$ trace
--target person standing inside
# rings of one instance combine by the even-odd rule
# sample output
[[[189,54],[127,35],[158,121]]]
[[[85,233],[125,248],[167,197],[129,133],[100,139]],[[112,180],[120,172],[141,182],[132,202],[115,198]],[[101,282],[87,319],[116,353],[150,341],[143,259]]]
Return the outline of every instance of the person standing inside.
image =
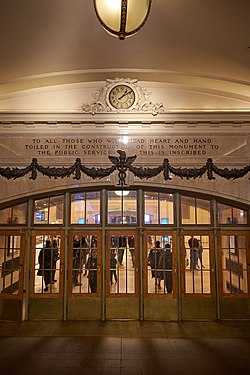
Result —
[[[52,256],[52,275],[51,282],[52,284],[58,281],[55,279],[56,269],[56,264],[59,259],[60,259],[58,245],[57,238],[53,239],[52,246],[53,251]]]
[[[205,268],[205,266],[203,264],[202,260],[202,256],[203,248],[200,240],[198,240],[198,244],[197,259],[197,268]],[[198,261],[200,261],[200,266],[198,265]]]
[[[78,277],[80,273],[81,269],[80,249],[80,240],[78,236],[74,236],[73,239],[73,250],[72,263],[73,271],[72,278],[72,282],[74,286],[79,286],[82,284],[78,281]]]
[[[91,253],[88,259],[86,269],[87,267],[88,273],[87,277],[89,281],[89,285],[91,293],[97,293],[97,250],[98,249],[95,248],[91,249]]]
[[[44,279],[45,289],[44,287],[44,292],[48,292],[48,286],[51,282],[52,275],[53,259],[53,258],[51,242],[49,239],[45,241],[45,246],[41,249],[38,257],[39,267],[42,271],[42,274]]]
[[[198,239],[194,237],[190,237],[189,241],[188,239],[188,243],[190,250],[190,269],[198,269],[197,264],[198,266],[198,252],[199,244]]]
[[[81,239],[81,258],[82,268],[84,265],[85,269],[84,276],[86,276],[87,272],[86,266],[87,260],[87,256],[89,253],[90,247],[87,236],[82,236]]]
[[[167,293],[172,293],[173,288],[172,271],[172,255],[171,248],[170,244],[167,243],[165,246],[165,249],[161,256],[159,263],[159,269],[161,269],[162,277],[164,279],[164,283]]]
[[[158,287],[158,289],[161,289],[161,280],[159,276],[158,278],[158,274],[159,268],[158,270],[159,262],[162,250],[160,245],[160,241],[156,241],[156,246],[151,249],[148,256],[148,263],[151,268],[151,272],[152,278],[155,278],[155,285],[159,286]]]
[[[125,249],[127,246],[127,240],[126,236],[119,236],[118,241],[118,262],[120,266],[123,266],[123,260]]]
[[[117,277],[117,273],[116,269],[117,265],[116,252],[114,251],[111,252],[110,261],[110,280],[111,286],[113,283],[113,277],[115,281],[115,283],[117,283],[118,279]]]
[[[134,267],[135,257],[135,240],[133,235],[131,236],[129,236],[128,239],[128,243],[129,249],[131,256],[132,263],[132,267]]]

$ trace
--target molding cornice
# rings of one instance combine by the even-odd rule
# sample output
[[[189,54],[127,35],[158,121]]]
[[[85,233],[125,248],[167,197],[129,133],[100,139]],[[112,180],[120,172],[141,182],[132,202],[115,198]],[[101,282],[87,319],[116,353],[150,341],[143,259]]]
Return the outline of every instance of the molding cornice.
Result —
[[[46,132],[52,133],[54,132],[67,133],[72,130],[82,132],[89,134],[97,131],[104,134],[106,132],[115,131],[120,134],[124,131],[134,134],[143,131],[147,132],[148,134],[166,132],[174,134],[179,131],[185,134],[191,134],[195,133],[200,134],[225,134],[225,132],[232,134],[243,134],[247,137],[250,133],[250,114],[206,114],[198,114],[176,114],[160,115],[153,119],[143,118],[139,115],[128,116],[124,115],[118,115],[114,118],[111,116],[105,119],[88,119],[82,115],[70,115],[42,114],[38,115],[26,114],[16,114],[15,116],[7,114],[3,115],[0,114],[0,128],[1,134],[17,133]]]

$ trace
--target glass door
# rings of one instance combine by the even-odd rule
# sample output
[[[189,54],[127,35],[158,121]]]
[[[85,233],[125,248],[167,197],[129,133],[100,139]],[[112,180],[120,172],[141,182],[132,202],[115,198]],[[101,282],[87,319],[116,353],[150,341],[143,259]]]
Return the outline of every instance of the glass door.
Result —
[[[69,261],[68,278],[67,319],[71,320],[92,319],[97,320],[101,320],[101,288],[102,282],[101,263],[101,232],[88,230],[88,231],[79,230],[71,232],[69,237],[68,256]]]
[[[139,319],[139,265],[138,242],[137,232],[132,230],[120,231],[113,230],[107,232],[106,241],[106,319]]]
[[[250,279],[249,275],[250,267],[250,242],[249,233],[241,231],[228,231],[226,232],[221,232],[219,236],[219,259],[220,281],[220,313],[222,319],[249,319],[250,314],[248,301],[250,296]]]
[[[23,310],[23,298],[24,266],[24,259],[25,239],[24,234],[20,234],[19,232],[5,232],[0,234],[0,271],[1,275],[0,280],[0,319],[4,320],[21,321],[23,318],[22,314]]]
[[[30,269],[30,287],[29,312],[29,319],[63,319],[64,312],[63,305],[64,275],[64,232],[58,231],[42,230],[44,231],[34,231],[32,234],[32,243]]]
[[[175,232],[168,230],[165,231],[155,230],[153,231],[146,231],[144,234],[143,248],[144,280],[144,320],[150,320],[161,321],[174,320],[178,320],[178,302],[177,298],[178,294],[177,283],[177,256],[176,237]]]
[[[182,310],[182,319],[207,319],[215,320],[216,318],[215,268],[215,261],[214,254],[213,237],[212,233],[195,231],[196,232],[184,232],[181,238],[181,270]]]

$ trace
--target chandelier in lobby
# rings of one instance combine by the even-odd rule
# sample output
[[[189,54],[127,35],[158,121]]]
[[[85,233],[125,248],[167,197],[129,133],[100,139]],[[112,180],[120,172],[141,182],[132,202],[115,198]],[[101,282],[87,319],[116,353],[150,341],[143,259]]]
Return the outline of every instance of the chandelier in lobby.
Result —
[[[146,21],[148,17],[150,11],[152,0],[94,0],[94,5],[96,14],[101,24],[107,32],[116,37],[122,40],[134,34],[142,28]]]

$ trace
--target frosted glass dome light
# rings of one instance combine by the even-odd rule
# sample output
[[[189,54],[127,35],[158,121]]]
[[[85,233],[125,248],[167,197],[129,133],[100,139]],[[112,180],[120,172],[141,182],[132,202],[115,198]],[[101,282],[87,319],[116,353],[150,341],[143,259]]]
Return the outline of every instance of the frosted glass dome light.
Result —
[[[125,38],[134,34],[142,28],[146,21],[148,17],[150,11],[152,0],[94,0],[94,5],[96,14],[101,24],[107,32],[114,36],[118,37],[119,39],[124,40]]]

